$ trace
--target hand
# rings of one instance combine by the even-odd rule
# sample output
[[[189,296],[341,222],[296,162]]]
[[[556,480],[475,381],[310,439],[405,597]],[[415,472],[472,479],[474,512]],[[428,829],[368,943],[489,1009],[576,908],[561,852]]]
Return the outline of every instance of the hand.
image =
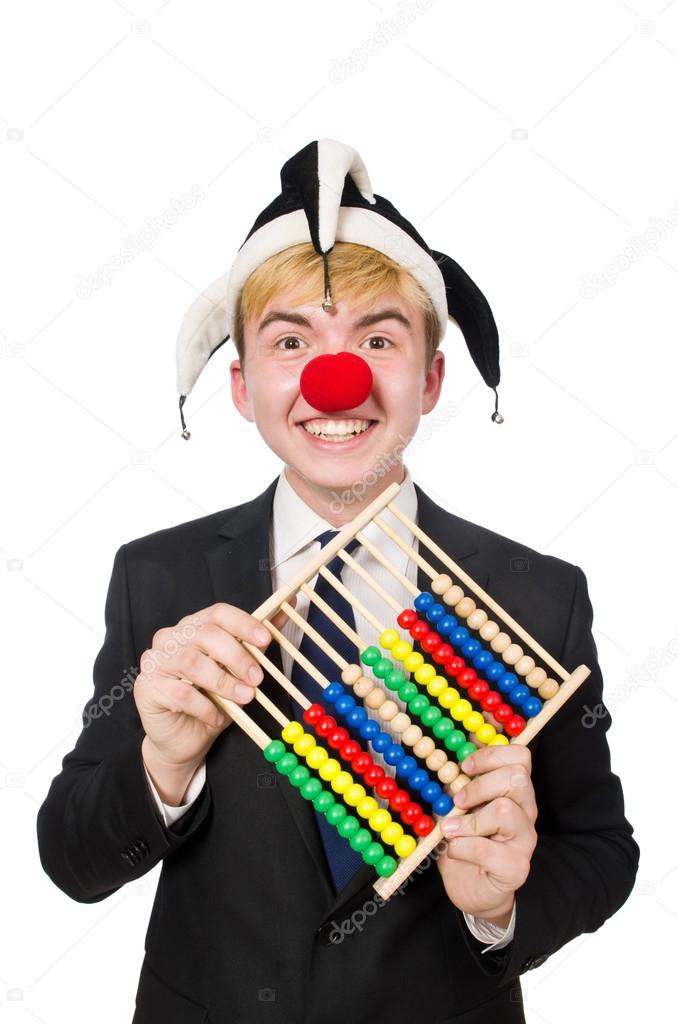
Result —
[[[516,745],[483,746],[461,764],[461,770],[472,779],[454,796],[455,806],[471,813],[449,816],[440,823],[444,836],[453,836],[436,863],[442,877],[448,897],[459,909],[506,927],[513,907],[515,892],[528,878],[531,860],[538,839],[535,827],[538,812],[531,777],[531,754],[527,747]],[[453,822],[458,822],[457,832],[447,831]]]

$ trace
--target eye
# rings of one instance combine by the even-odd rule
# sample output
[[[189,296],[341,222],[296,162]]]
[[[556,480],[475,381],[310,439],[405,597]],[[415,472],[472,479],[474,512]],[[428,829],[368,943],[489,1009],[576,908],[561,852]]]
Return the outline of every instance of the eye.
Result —
[[[281,348],[287,351],[293,351],[298,349],[302,343],[301,339],[295,336],[286,336],[276,341],[274,348]],[[288,345],[287,342],[294,342],[299,343],[294,345]]]
[[[361,345],[362,348],[366,343],[371,350],[383,350],[387,347],[391,347],[393,343],[388,339],[382,336],[373,336],[365,340]],[[381,343],[385,343],[372,345],[372,342]]]

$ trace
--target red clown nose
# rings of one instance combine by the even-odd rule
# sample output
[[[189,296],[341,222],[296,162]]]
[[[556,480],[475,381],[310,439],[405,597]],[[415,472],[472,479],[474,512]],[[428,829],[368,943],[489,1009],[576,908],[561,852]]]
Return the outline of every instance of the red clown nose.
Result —
[[[315,409],[325,412],[333,412],[352,409],[362,404],[371,392],[373,380],[372,373],[366,361],[357,355],[347,352],[316,356],[305,365],[300,377],[300,388],[303,398]]]

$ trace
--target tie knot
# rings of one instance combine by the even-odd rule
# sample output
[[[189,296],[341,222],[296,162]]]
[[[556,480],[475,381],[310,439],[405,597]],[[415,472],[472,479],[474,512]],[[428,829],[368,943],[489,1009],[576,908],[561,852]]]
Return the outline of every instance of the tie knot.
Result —
[[[336,537],[339,531],[337,530],[327,530],[316,537],[315,540],[319,541],[322,548],[326,546],[329,541]],[[359,543],[358,538],[352,538],[344,547],[345,551],[350,554],[356,548]],[[335,556],[335,558],[339,558],[339,556]]]

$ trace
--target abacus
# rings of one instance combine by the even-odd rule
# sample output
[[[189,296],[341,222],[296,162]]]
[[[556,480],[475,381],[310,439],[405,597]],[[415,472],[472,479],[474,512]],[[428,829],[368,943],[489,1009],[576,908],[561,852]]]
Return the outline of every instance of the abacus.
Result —
[[[482,744],[529,743],[591,672],[584,664],[569,673],[478,585],[451,558],[392,502],[401,485],[393,483],[312,557],[297,576],[274,593],[252,613],[318,684],[318,701],[312,703],[256,646],[243,642],[252,655],[303,710],[303,722],[291,720],[259,687],[255,697],[279,727],[279,734],[271,738],[238,703],[209,694],[263,751],[263,755],[375,870],[374,890],[386,901],[443,839],[439,821],[446,816],[465,813],[454,805],[454,794],[469,781],[459,765]],[[360,653],[360,664],[349,664],[289,604],[291,598],[302,591],[351,639]],[[419,651],[395,628],[379,621],[326,566],[336,554],[378,593],[400,627],[419,645]],[[327,679],[270,621],[281,609],[336,663],[338,679]],[[369,643],[338,616],[308,584],[320,572],[376,630]],[[362,532],[373,522],[431,578],[430,591],[421,591]],[[344,549],[354,537],[412,595],[412,607],[404,608]],[[387,509],[420,541],[416,551],[383,517]],[[442,575],[422,556],[422,545],[450,571]],[[370,747],[395,769],[395,779],[368,753]],[[397,693],[408,709],[404,712],[387,692]],[[525,646],[521,646],[499,625],[500,621]],[[389,722],[390,735],[378,723]]]

